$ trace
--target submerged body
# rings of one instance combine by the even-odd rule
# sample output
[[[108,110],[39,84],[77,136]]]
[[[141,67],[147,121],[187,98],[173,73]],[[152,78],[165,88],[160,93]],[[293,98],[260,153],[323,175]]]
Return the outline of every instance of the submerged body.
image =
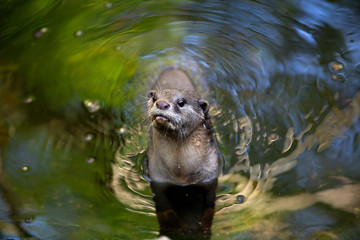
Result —
[[[160,182],[167,182],[177,184],[188,184],[200,182],[212,179],[217,177],[219,173],[219,165],[216,147],[212,132],[212,127],[208,111],[209,107],[208,102],[204,100],[194,91],[183,90],[174,88],[170,88],[158,91],[153,90],[149,92],[148,96],[147,111],[150,121],[150,139],[148,155],[148,166],[149,176],[153,181]],[[159,80],[160,88],[162,82],[166,82],[167,87],[171,86],[171,82],[174,87],[181,85],[183,89],[189,89],[194,90],[193,84],[186,74],[179,74],[180,70],[171,69],[161,75]]]

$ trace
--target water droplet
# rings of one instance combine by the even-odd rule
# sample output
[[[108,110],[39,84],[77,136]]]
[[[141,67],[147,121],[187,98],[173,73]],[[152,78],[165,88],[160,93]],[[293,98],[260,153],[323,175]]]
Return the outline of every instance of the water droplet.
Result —
[[[86,141],[90,141],[94,139],[94,134],[92,133],[87,133],[86,135],[85,133],[84,140]]]
[[[32,95],[28,95],[23,101],[25,104],[29,104],[33,102],[35,99],[36,98]]]
[[[244,195],[238,195],[236,198],[236,203],[240,204],[244,203],[246,198],[245,197]]]
[[[331,78],[333,81],[340,82],[344,82],[345,80],[345,76],[341,74],[333,74]]]
[[[120,45],[119,45],[115,47],[115,50],[120,51],[123,47]]]
[[[109,9],[113,7],[113,3],[109,2],[105,4],[105,6],[108,10]]]
[[[40,38],[44,33],[48,32],[48,28],[44,27],[41,28],[37,31],[34,33],[34,37],[36,38]]]
[[[99,101],[95,101],[85,100],[83,104],[84,104],[85,108],[91,113],[93,113],[99,110],[100,109],[100,105]]]
[[[120,135],[121,134],[125,134],[127,130],[127,126],[125,125],[123,126],[118,129],[116,129],[116,133]]]
[[[24,219],[25,223],[32,223],[34,219],[34,218],[30,216],[31,217],[27,217]]]
[[[88,164],[89,162],[90,164],[95,162],[96,158],[94,157],[89,157],[87,160]]]
[[[340,71],[344,70],[344,66],[341,62],[333,61],[334,62],[330,62],[329,67],[330,71],[335,72],[342,72]]]
[[[268,137],[267,140],[268,138],[268,144],[274,143],[273,142],[278,140],[279,139],[279,135],[275,133],[271,133]]]
[[[79,30],[74,33],[74,34],[76,37],[80,37],[84,35],[84,31],[83,30]]]
[[[25,165],[21,167],[21,171],[26,172],[28,172],[30,170],[29,166]]]
[[[243,154],[244,152],[245,154],[246,148],[247,147],[242,146],[240,148],[239,146],[236,150],[235,148],[235,154],[239,156]]]
[[[179,163],[178,165],[178,169],[182,168],[181,167]]]

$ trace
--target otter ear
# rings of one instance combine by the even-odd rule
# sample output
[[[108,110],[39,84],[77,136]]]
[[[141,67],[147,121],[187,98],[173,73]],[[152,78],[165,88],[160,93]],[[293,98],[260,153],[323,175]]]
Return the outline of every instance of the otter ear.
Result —
[[[205,114],[206,113],[209,111],[209,103],[205,100],[199,100],[199,105]]]
[[[156,90],[152,90],[150,92],[149,90],[147,97],[149,98],[147,99],[155,98],[156,94],[157,94]]]

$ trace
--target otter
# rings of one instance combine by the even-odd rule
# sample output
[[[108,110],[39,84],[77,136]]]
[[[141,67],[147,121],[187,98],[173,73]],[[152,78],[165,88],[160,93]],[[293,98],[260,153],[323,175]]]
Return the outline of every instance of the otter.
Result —
[[[172,68],[164,71],[160,74],[156,85],[159,90],[152,90],[148,92],[147,111],[147,115],[150,121],[149,133],[150,137],[148,153],[148,175],[152,181],[169,183],[181,185],[186,185],[205,181],[213,179],[217,177],[219,173],[219,162],[209,112],[209,103],[205,100],[195,91],[195,87],[192,81],[184,71]]]

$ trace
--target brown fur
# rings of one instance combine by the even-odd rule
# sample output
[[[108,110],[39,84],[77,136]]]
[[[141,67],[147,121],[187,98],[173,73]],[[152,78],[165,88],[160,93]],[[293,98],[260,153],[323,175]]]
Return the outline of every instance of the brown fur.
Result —
[[[150,91],[147,106],[147,111],[150,122],[150,139],[148,155],[148,164],[149,176],[153,181],[162,182],[168,182],[178,184],[187,184],[199,182],[212,179],[217,177],[219,171],[218,158],[214,139],[212,133],[212,127],[210,117],[208,112],[209,108],[208,102],[204,100],[194,91],[186,91],[173,88],[156,91]],[[176,70],[171,69],[159,76],[167,76],[165,80],[171,80],[176,87],[179,75],[188,78],[181,82],[193,83],[185,74],[182,75]],[[191,84],[190,89],[194,89],[193,84]],[[186,102],[181,106],[181,101]],[[166,109],[160,105],[166,105]],[[160,77],[159,82],[164,80]],[[169,82],[167,81],[167,87]]]

